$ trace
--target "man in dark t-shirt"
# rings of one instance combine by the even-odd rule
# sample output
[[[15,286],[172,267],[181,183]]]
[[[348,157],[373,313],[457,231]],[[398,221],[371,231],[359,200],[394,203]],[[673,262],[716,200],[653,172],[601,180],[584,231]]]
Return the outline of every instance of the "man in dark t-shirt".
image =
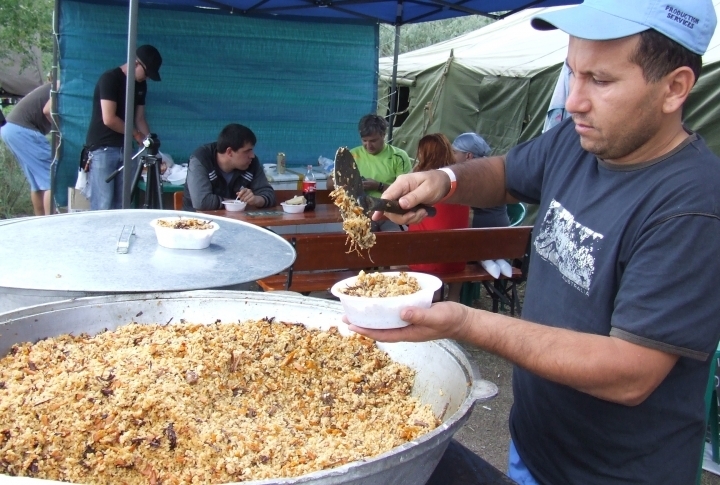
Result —
[[[693,484],[696,480],[705,433],[705,390],[712,357],[720,339],[720,300],[715,295],[720,262],[714,244],[720,237],[720,161],[697,134],[682,125],[682,108],[699,75],[703,57],[718,22],[712,0],[684,0],[673,5],[647,0],[628,2],[586,0],[579,6],[538,14],[531,22],[538,30],[559,28],[571,35],[566,62],[571,76],[566,108],[572,117],[535,139],[513,148],[506,156],[474,160],[452,166],[451,173],[432,171],[402,176],[383,194],[406,208],[442,200],[486,207],[520,201],[539,204],[539,216],[535,223],[522,319],[501,316],[445,301],[426,309],[404,309],[402,317],[412,325],[397,330],[350,329],[381,341],[415,341],[445,338],[464,340],[513,362],[513,406],[510,415],[509,477],[525,485]],[[412,223],[427,215],[423,209],[403,215],[384,214],[398,223]]]
[[[90,200],[91,210],[119,209],[122,205],[123,177],[119,175],[109,182],[105,182],[106,178],[123,165],[123,155],[127,73],[127,63],[103,73],[95,86],[91,117],[86,138],[86,145],[89,151],[89,162],[86,168],[89,172],[88,183],[85,194]],[[162,58],[158,50],[150,45],[142,45],[136,50],[135,75],[135,111],[133,137],[139,144],[151,132],[145,117],[145,101],[147,90],[146,78],[160,82],[159,70],[162,63]]]

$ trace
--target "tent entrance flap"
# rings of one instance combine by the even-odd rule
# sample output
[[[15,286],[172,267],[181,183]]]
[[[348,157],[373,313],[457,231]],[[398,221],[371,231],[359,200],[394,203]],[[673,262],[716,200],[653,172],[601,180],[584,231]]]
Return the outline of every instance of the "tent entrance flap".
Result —
[[[485,76],[481,82],[478,91],[480,107],[475,128],[476,132],[482,135],[492,148],[495,155],[504,153],[517,144],[521,134],[525,118],[530,80],[526,78],[512,78],[496,76]]]

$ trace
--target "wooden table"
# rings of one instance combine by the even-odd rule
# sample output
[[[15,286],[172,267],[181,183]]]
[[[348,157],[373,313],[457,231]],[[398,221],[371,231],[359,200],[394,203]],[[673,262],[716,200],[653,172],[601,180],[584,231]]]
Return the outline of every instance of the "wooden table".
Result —
[[[202,211],[197,212],[242,221],[263,227],[267,227],[280,234],[327,232],[337,232],[342,230],[341,224],[342,220],[339,209],[334,204],[317,204],[314,210],[295,214],[283,212],[282,206],[261,209],[247,208],[243,211],[233,212],[224,210]]]

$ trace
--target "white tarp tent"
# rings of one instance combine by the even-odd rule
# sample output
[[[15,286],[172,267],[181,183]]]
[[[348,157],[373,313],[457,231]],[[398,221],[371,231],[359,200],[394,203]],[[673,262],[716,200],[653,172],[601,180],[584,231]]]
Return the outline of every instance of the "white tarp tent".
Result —
[[[560,31],[539,32],[530,26],[530,18],[541,12],[561,9],[566,7],[540,9],[529,9],[510,16],[467,34],[420,49],[400,55],[398,59],[398,78],[412,79],[420,73],[432,66],[444,65],[452,49],[456,62],[481,74],[514,77],[530,77],[552,66],[563,62],[566,54],[568,35]],[[379,60],[379,68],[381,76],[389,76],[392,71],[392,57],[384,57]]]

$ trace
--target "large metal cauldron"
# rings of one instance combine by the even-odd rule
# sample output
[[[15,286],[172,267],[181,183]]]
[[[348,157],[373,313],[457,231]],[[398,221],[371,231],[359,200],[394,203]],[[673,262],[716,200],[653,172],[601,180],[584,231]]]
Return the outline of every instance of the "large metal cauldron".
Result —
[[[342,308],[338,302],[283,294],[210,290],[193,292],[117,295],[83,298],[29,307],[0,315],[0,355],[5,355],[14,343],[32,341],[65,333],[97,333],[105,329],[113,329],[128,322],[151,323],[185,320],[195,322],[233,321],[274,316],[279,321],[303,323],[307,326],[325,329],[337,325],[342,333],[348,334],[346,326],[341,322]],[[461,348],[449,340],[422,343],[377,344],[392,358],[415,369],[416,377],[413,394],[432,406],[433,412],[443,420],[439,427],[422,437],[369,460],[354,462],[337,468],[288,479],[241,482],[245,485],[275,484],[418,485],[426,482],[442,456],[452,436],[466,421],[476,402],[490,399],[498,393],[496,385],[482,379]],[[60,483],[34,479],[0,476],[1,483]]]

